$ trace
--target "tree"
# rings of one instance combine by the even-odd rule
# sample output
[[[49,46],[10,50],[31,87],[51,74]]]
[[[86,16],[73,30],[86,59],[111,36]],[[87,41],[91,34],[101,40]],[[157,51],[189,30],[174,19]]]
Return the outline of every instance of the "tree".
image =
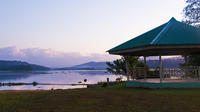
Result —
[[[184,17],[183,21],[188,24],[199,27],[200,26],[199,22],[200,24],[200,1],[198,0],[186,0],[186,2],[187,6],[183,9]]]
[[[184,17],[183,22],[187,23],[188,24],[192,25],[196,27],[199,27],[200,29],[200,0],[187,0],[185,1],[187,5],[183,10]],[[200,66],[200,56],[189,56],[188,60],[188,64],[194,66]]]
[[[200,66],[200,56],[194,55],[193,56],[189,56],[188,58],[189,62],[188,60],[188,65],[196,66]]]
[[[144,63],[143,63],[139,61],[139,57],[137,56],[122,56],[121,59],[114,60],[111,64],[111,62],[107,62],[108,67],[107,70],[110,74],[111,73],[118,75],[127,75],[127,69],[128,69],[128,73],[130,76],[134,76],[134,68],[139,67],[144,67]],[[126,63],[127,61],[127,66],[128,68],[126,68]]]
[[[118,75],[121,74],[122,75],[126,75],[127,71],[126,69],[126,65],[125,58],[121,57],[123,58],[115,60],[111,63],[112,62],[106,62],[106,63],[108,66],[107,70],[110,74],[111,73]]]

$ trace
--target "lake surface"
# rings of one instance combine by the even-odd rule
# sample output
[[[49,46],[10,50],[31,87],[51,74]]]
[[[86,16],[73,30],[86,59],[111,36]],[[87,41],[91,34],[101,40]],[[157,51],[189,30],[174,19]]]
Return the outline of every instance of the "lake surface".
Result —
[[[30,83],[34,82],[41,83],[50,84],[54,84],[52,85],[38,85],[34,86],[32,85],[28,85],[8,86],[0,86],[0,90],[41,90],[60,89],[67,89],[82,88],[86,88],[86,86],[84,85],[73,86],[69,85],[58,85],[61,84],[80,84],[78,83],[85,84],[94,84],[98,82],[105,81],[108,77],[110,80],[111,81],[115,81],[119,76],[114,75],[106,73],[105,72],[107,71],[103,70],[58,70],[54,71],[47,71],[27,72],[0,72],[0,82],[3,83]],[[84,79],[87,79],[87,82],[84,82]]]

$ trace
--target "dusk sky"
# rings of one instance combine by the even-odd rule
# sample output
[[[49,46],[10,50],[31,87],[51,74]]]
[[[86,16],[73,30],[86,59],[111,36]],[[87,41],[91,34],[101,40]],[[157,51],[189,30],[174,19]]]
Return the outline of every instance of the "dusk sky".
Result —
[[[171,17],[175,17],[177,20],[181,21],[183,17],[182,11],[185,5],[184,0],[5,0],[0,2],[0,40],[1,44],[0,53],[0,60],[20,60],[52,67],[61,67],[79,64],[90,61],[110,61],[119,57],[108,55],[105,51],[136,36],[143,33],[168,21]]]

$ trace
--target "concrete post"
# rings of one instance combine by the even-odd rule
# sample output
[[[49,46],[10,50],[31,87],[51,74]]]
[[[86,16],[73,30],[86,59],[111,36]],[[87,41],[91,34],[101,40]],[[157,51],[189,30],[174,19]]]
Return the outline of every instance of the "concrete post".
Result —
[[[107,80],[107,86],[110,86],[109,79],[108,77]]]

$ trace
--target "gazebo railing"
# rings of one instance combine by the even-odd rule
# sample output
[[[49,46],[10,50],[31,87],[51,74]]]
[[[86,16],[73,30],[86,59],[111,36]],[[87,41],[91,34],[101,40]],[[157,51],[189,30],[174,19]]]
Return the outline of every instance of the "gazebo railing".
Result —
[[[183,66],[185,67],[177,68],[163,68],[163,75],[162,73],[163,79],[200,79],[200,67],[198,66]]]
[[[164,80],[168,79],[172,80],[181,79],[200,79],[200,67],[198,66],[183,66],[185,67],[175,68],[162,68],[162,79]],[[138,79],[155,78],[160,78],[160,73],[159,75],[160,68],[149,68],[148,70],[144,67],[136,67],[135,69],[129,72],[129,75],[131,79]]]

